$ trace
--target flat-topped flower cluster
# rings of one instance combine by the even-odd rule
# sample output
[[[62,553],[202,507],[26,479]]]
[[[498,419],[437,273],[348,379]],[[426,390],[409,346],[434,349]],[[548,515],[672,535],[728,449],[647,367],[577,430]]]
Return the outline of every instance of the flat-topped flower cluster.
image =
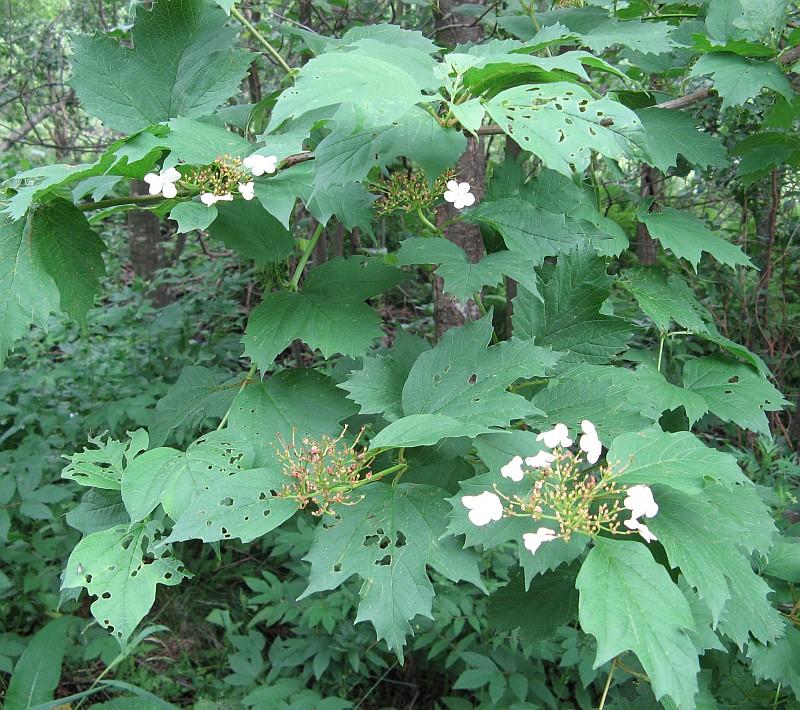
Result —
[[[576,533],[592,536],[605,532],[612,534],[638,534],[648,543],[657,539],[642,520],[653,518],[659,510],[649,486],[641,484],[622,489],[614,479],[621,473],[614,473],[607,464],[598,464],[604,448],[594,425],[590,420],[582,420],[577,452],[570,449],[574,443],[567,425],[558,422],[553,429],[539,433],[536,439],[544,447],[533,455],[524,458],[517,454],[500,469],[501,476],[519,484],[527,476],[532,479],[532,490],[524,495],[505,495],[494,485],[494,490],[461,497],[462,503],[469,511],[468,518],[475,526],[484,526],[507,517],[524,517],[536,521],[552,521],[552,528],[544,525],[522,535],[523,545],[533,554],[545,543],[559,538],[567,541]],[[621,517],[628,512],[630,517],[621,521]]]

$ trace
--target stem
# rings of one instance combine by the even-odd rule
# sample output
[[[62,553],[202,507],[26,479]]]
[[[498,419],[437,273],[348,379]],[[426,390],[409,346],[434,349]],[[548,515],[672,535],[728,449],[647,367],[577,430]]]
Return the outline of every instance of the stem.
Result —
[[[603,710],[607,698],[616,664],[617,659],[615,657],[612,662],[605,684],[600,701],[598,708],[598,710]]]
[[[157,204],[166,200],[162,195],[143,195],[141,196],[132,196],[113,198],[75,205],[80,211],[88,211],[103,209],[103,208],[129,204],[142,205]]]
[[[257,28],[250,23],[235,6],[231,6],[231,15],[237,19],[250,33],[267,51],[290,76],[294,72],[286,62],[278,52],[272,46],[264,36],[259,32]]]
[[[666,334],[662,333],[660,337],[659,349],[657,365],[657,369],[660,373],[661,369],[662,361],[665,339],[666,341]]]
[[[297,291],[300,278],[305,267],[324,229],[324,225],[319,222],[298,263],[289,285],[290,290]]]
[[[418,208],[417,213],[421,221],[430,229],[435,233],[438,234],[439,230],[424,214],[421,208]]]
[[[257,369],[257,365],[253,363],[247,373],[237,392],[237,396],[240,394],[253,378]],[[221,430],[226,424],[233,406],[232,402],[216,430]]]

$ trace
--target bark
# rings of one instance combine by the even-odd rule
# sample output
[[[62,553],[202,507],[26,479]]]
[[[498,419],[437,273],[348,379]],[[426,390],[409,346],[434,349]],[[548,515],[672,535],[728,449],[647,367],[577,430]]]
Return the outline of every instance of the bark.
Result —
[[[464,0],[440,0],[435,18],[438,42],[447,45],[480,41],[483,36],[482,27],[467,16],[452,13],[454,7],[464,4]],[[479,317],[478,309],[473,300],[463,303],[443,292],[443,283],[440,277],[434,277],[434,316],[436,338],[441,337],[447,330]],[[467,149],[458,162],[456,168],[457,180],[468,182],[477,200],[483,198],[486,163],[482,142],[470,136]],[[445,237],[463,249],[472,263],[478,262],[484,254],[484,247],[479,228],[459,220],[445,229]],[[437,216],[437,225],[441,225],[456,216],[457,211],[448,204],[439,209]],[[482,0],[468,4],[485,5]]]
[[[162,246],[163,238],[159,219],[151,212],[144,210],[131,210],[127,216],[127,223],[129,234],[129,256],[134,274],[147,282],[151,281],[157,271],[168,265],[169,261]],[[150,295],[156,305],[161,306],[167,305],[171,299],[166,287],[160,286],[151,290]],[[147,194],[147,186],[144,181],[136,180],[131,182],[131,194],[136,195]]]
[[[654,199],[656,203],[663,201],[665,195],[664,176],[657,168],[643,164],[641,169],[640,192],[642,200],[650,197]],[[655,265],[657,258],[657,241],[652,238],[645,224],[638,222],[636,229],[636,250],[639,261],[642,265]]]

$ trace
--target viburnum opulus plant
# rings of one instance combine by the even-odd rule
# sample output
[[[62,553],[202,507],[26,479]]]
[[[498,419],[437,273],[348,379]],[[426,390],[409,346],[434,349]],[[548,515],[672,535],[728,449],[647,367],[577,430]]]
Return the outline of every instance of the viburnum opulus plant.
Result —
[[[184,540],[252,542],[301,513],[319,518],[306,597],[361,579],[359,615],[401,660],[414,617],[431,613],[434,590],[430,574],[483,587],[482,572],[492,554],[515,546],[526,590],[574,590],[556,610],[520,603],[525,623],[574,624],[596,641],[595,666],[623,666],[648,682],[656,698],[688,709],[708,693],[700,663],[710,650],[740,653],[759,678],[794,683],[789,661],[799,644],[791,595],[765,564],[778,539],[769,507],[730,454],[707,446],[691,429],[705,416],[768,435],[767,414],[785,405],[760,358],[724,336],[685,279],[658,266],[629,267],[627,233],[601,207],[599,172],[618,180],[642,164],[668,172],[730,165],[724,144],[696,121],[690,108],[753,114],[794,101],[779,43],[786,19],[777,2],[726,14],[724,0],[688,4],[659,15],[660,3],[572,3],[545,13],[494,8],[474,18],[506,35],[473,44],[441,48],[421,33],[386,24],[354,28],[336,39],[296,30],[315,57],[288,73],[281,91],[253,108],[231,105],[254,54],[237,46],[237,20],[247,22],[232,1],[160,0],[137,10],[128,44],[103,35],[73,37],[73,85],[84,109],[119,136],[93,163],[35,168],[9,180],[0,227],[0,354],[58,309],[84,323],[101,285],[104,245],[92,226],[120,211],[143,207],[177,223],[177,232],[205,231],[247,260],[284,266],[285,279],[251,313],[242,340],[249,369],[237,389],[179,380],[169,402],[195,414],[228,408],[218,427],[181,450],[143,429],[72,455],[63,476],[89,488],[80,510],[95,522],[65,563],[63,595],[89,590],[94,617],[124,644],[154,603],[157,585],[176,585],[191,573],[178,557]],[[395,326],[390,346],[374,347],[385,331],[371,300],[414,277],[416,266],[432,264],[451,298],[482,313],[430,343]],[[702,220],[644,195],[636,216],[672,260],[746,268],[747,255]],[[399,215],[408,235],[394,254],[355,252],[305,272],[314,247],[331,221],[370,237],[377,215]],[[458,162],[471,140],[501,136],[520,158],[492,154],[485,192],[459,176]],[[517,283],[509,336],[496,329],[483,297],[509,278]],[[327,359],[339,356],[337,367],[284,369],[275,360],[297,338]],[[457,221],[481,227],[490,251],[476,262],[446,235]],[[642,82],[653,72],[682,79],[687,95],[676,99]],[[741,168],[754,174],[770,166],[771,155],[755,145]],[[309,240],[296,233],[298,201],[318,224]],[[145,179],[150,195],[128,197],[126,180]],[[689,338],[694,350],[673,359],[671,345]],[[266,129],[255,133],[249,117],[266,113]]]

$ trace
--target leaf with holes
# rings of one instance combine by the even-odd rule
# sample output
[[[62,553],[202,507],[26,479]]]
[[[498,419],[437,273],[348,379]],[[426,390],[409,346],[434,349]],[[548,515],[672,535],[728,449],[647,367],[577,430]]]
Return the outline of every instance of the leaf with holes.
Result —
[[[107,35],[78,35],[73,38],[73,75],[71,81],[85,110],[101,119],[109,128],[122,132],[133,132],[178,116],[197,117],[211,114],[214,109],[236,93],[252,59],[250,53],[233,48],[236,30],[226,27],[227,16],[220,8],[203,0],[164,0],[154,4],[150,11],[138,7],[132,33],[133,48],[124,47]]]
[[[665,206],[660,212],[647,212],[640,210],[637,218],[646,225],[651,235],[660,241],[663,247],[672,251],[677,257],[687,259],[696,271],[703,252],[708,253],[721,263],[733,268],[737,265],[753,266],[751,261],[738,246],[732,244],[714,232],[706,228],[703,221],[688,212]]]
[[[690,427],[702,418],[708,411],[708,404],[702,396],[688,389],[669,382],[662,373],[652,366],[643,363],[637,369],[635,378],[638,385],[631,393],[631,401],[640,404],[643,411],[649,411],[653,418],[659,417],[662,413],[683,407]]]
[[[634,327],[630,321],[599,312],[610,295],[612,279],[607,274],[605,260],[598,257],[587,247],[561,256],[555,265],[546,265],[541,268],[542,296],[538,298],[526,289],[521,289],[513,302],[513,326],[515,336],[566,353],[559,361],[560,367],[580,362],[607,363],[627,348],[627,343],[633,335]]]
[[[575,584],[580,593],[579,619],[582,629],[597,639],[597,651],[594,667],[599,667],[625,651],[631,650],[635,653],[648,676],[656,699],[669,695],[679,707],[694,707],[693,699],[697,689],[698,658],[690,635],[695,629],[695,623],[688,603],[665,569],[654,560],[644,543],[602,538],[595,538],[595,545],[583,563]]]
[[[689,494],[699,494],[710,481],[717,481],[729,487],[735,484],[745,484],[749,482],[742,472],[733,456],[708,447],[689,432],[667,433],[652,428],[646,431],[625,433],[612,441],[606,458],[621,485],[628,486],[639,484],[661,484]]]
[[[145,430],[141,429],[129,434],[131,438],[127,444],[110,438],[105,442],[98,438],[90,438],[90,442],[98,448],[84,450],[67,457],[70,462],[62,471],[62,478],[72,480],[84,486],[110,490],[119,490],[124,468],[132,463],[135,457],[146,451],[149,445],[149,437]]]
[[[534,294],[538,295],[537,275],[534,269],[537,263],[516,252],[502,251],[489,254],[476,263],[471,262],[462,248],[446,239],[412,238],[403,241],[398,252],[398,261],[401,265],[420,264],[440,264],[434,272],[444,280],[444,290],[463,303],[470,299],[485,286],[496,286],[503,281],[504,276],[510,277]]]
[[[352,257],[348,259],[334,259],[312,271],[300,292],[279,292],[265,295],[262,304],[252,312],[244,335],[245,353],[263,370],[269,369],[277,355],[295,339],[303,339],[311,348],[319,348],[325,357],[340,353],[356,357],[363,354],[381,333],[379,316],[364,301],[398,284],[407,278],[400,270],[383,264],[381,259]]]
[[[555,82],[513,88],[502,92],[486,103],[487,110],[504,132],[519,143],[521,147],[540,157],[545,165],[566,175],[571,175],[574,170],[580,173],[589,166],[592,150],[614,160],[624,157],[636,158],[641,154],[646,138],[639,119],[634,112],[617,102],[607,98],[595,99],[590,92],[576,84]]]
[[[321,435],[336,436],[342,432],[342,421],[355,414],[357,410],[330,378],[320,372],[309,369],[283,370],[260,383],[252,383],[236,396],[231,407],[228,425],[224,432],[237,440],[244,440],[254,448],[255,456],[253,465],[259,467],[275,467],[277,452],[293,441],[300,442],[304,438],[315,438]]]
[[[122,475],[121,490],[123,501],[133,521],[143,520],[160,504],[173,520],[178,520],[191,504],[194,496],[201,492],[209,477],[226,479],[234,473],[252,466],[254,454],[251,446],[225,431],[208,434],[193,444],[184,452],[165,447],[152,449],[135,458],[128,466]]]
[[[731,422],[755,432],[769,435],[769,424],[765,412],[778,411],[788,404],[779,391],[764,377],[745,365],[718,356],[690,359],[685,365],[683,375],[683,383],[686,388],[702,396],[706,401],[710,411],[724,421]]]
[[[335,589],[355,574],[361,578],[360,599],[356,622],[369,621],[374,625],[379,640],[384,640],[402,663],[405,640],[412,631],[410,623],[417,615],[430,617],[434,591],[426,567],[430,567],[454,582],[466,580],[483,590],[476,559],[470,552],[462,550],[454,539],[445,535],[446,504],[441,489],[432,486],[413,484],[390,485],[377,483],[362,488],[364,498],[355,506],[338,506],[336,518],[324,521],[318,528],[314,544],[305,559],[312,564],[308,588],[301,594],[301,599],[317,592]]]
[[[189,504],[182,510],[166,543],[199,538],[205,542],[240,538],[244,544],[260,537],[278,527],[292,517],[298,509],[297,501],[279,496],[288,480],[282,473],[267,468],[260,468],[241,471],[230,475],[221,475],[215,472],[204,471],[196,479]]]
[[[506,426],[510,421],[541,412],[523,397],[505,390],[516,379],[543,375],[558,360],[558,354],[525,341],[512,340],[487,348],[492,332],[491,313],[482,319],[447,331],[435,348],[421,354],[412,367],[402,393],[403,417],[382,430],[372,442],[373,447],[430,445],[440,438],[474,435],[498,426]],[[416,419],[405,422],[412,414]]]
[[[95,598],[91,606],[92,614],[101,626],[110,630],[123,645],[153,605],[157,584],[169,586],[177,585],[189,575],[183,570],[181,562],[173,557],[169,551],[163,548],[158,554],[151,551],[160,534],[155,522],[116,526],[84,537],[70,554],[61,589],[85,587]]]

